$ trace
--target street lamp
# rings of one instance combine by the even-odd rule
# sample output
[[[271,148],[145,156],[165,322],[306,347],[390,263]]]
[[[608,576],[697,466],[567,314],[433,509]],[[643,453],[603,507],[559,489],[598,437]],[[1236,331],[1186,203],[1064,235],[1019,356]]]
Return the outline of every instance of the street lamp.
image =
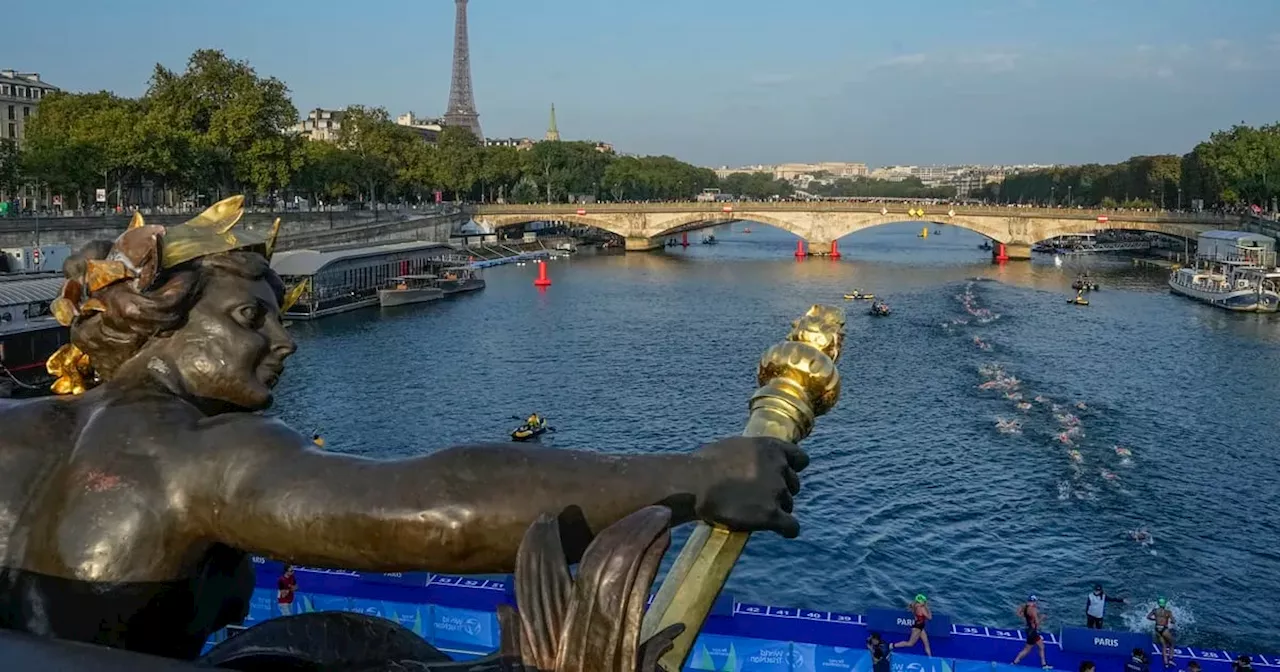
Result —
[[[1177,210],[1181,212],[1182,206],[1182,189],[1180,184],[1177,189]]]
[[[1073,206],[1072,193],[1073,185],[1068,185],[1067,190],[1067,207],[1070,208]]]

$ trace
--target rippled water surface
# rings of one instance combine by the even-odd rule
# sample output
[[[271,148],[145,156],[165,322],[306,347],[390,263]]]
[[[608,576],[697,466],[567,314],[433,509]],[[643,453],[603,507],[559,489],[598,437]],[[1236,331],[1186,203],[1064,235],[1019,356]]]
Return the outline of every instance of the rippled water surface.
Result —
[[[682,451],[741,430],[758,358],[812,302],[840,303],[849,309],[843,399],[805,444],[813,459],[796,506],[804,527],[798,541],[757,534],[729,582],[740,600],[845,611],[897,604],[922,591],[960,622],[1015,626],[1014,606],[1031,591],[1039,595],[1050,625],[1081,624],[1086,591],[1097,580],[1130,603],[1110,606],[1109,620],[1138,630],[1158,595],[1171,598],[1185,644],[1280,651],[1280,632],[1247,603],[1280,592],[1280,457],[1275,449],[1279,415],[1280,329],[1275,319],[1230,315],[1168,294],[1162,273],[1143,272],[1123,260],[1087,262],[1104,286],[1087,308],[1067,305],[1068,285],[1085,262],[990,265],[973,234],[950,228],[923,241],[909,224],[880,227],[841,240],[845,260],[793,261],[794,238],[760,225],[746,236],[737,224],[717,230],[723,244],[657,254],[575,258],[550,264],[554,285],[545,294],[532,288],[534,266],[492,268],[484,293],[395,311],[372,309],[292,327],[300,343],[278,395],[279,414],[302,431],[320,430],[333,450],[394,456],[423,453],[461,442],[505,439],[516,415],[538,410],[557,427],[547,449]],[[840,295],[855,288],[885,296],[895,313],[875,320]]]

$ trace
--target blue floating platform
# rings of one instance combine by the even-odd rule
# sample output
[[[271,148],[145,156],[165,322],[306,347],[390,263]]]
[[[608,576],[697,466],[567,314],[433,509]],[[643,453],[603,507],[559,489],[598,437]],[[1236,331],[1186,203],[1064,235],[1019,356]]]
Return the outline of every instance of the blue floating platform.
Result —
[[[739,603],[726,595],[717,601],[697,640],[684,670],[750,672],[872,672],[865,641],[870,631],[880,632],[888,642],[906,638],[912,620],[908,612],[873,608],[866,615]],[[473,659],[494,651],[499,643],[498,604],[516,604],[511,577],[490,579],[423,573],[376,574],[294,567],[298,586],[293,612],[346,611],[378,616],[399,622],[458,660]],[[895,652],[891,658],[893,672],[1022,672],[1039,667],[1038,654],[1033,651],[1019,667],[1008,664],[1025,644],[1021,630],[952,623],[950,616],[936,612],[927,629],[935,656],[925,657],[921,645]],[[1153,670],[1160,670],[1160,653],[1148,634],[1067,627],[1059,633],[1044,632],[1048,662],[1056,670],[1075,671],[1085,659],[1094,662],[1099,672],[1121,672],[1133,648],[1143,648],[1151,654]],[[275,584],[284,567],[277,562],[254,558],[258,581],[245,626],[279,616]],[[1231,672],[1231,662],[1239,653],[1179,646],[1174,652],[1177,670],[1196,659],[1204,672]],[[1259,672],[1280,672],[1280,656],[1250,655]],[[229,635],[223,631],[209,640],[211,645]]]

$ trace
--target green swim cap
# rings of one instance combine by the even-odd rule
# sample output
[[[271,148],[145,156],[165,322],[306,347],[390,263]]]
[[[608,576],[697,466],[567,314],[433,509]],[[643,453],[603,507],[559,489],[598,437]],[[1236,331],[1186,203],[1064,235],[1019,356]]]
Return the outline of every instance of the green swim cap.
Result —
[[[924,594],[917,594],[915,597],[915,602],[920,603],[924,603],[928,600]]]
[[[1166,607],[1167,602],[1166,598],[1160,597],[1157,601],[1158,606],[1162,607]]]

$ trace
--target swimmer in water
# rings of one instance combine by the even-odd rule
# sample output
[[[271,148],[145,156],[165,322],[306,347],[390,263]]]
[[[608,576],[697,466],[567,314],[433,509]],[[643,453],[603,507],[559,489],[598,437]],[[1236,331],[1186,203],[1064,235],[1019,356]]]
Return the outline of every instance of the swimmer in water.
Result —
[[[1042,395],[1037,395],[1034,397],[1034,401],[1043,404],[1048,402],[1047,398]]]
[[[1175,620],[1173,613],[1167,606],[1167,601],[1163,596],[1157,599],[1157,606],[1148,614],[1147,619],[1154,622],[1154,635],[1161,648],[1165,667],[1173,666],[1173,658],[1174,636],[1172,630]]]
[[[1017,407],[1019,410],[1026,411],[1032,407],[1031,403],[1023,401],[1018,403]]]
[[[1012,664],[1017,665],[1034,647],[1038,647],[1042,666],[1046,670],[1053,669],[1048,665],[1045,652],[1044,639],[1038,631],[1040,626],[1040,616],[1038,612],[1038,598],[1033,594],[1028,597],[1026,602],[1019,607],[1017,611],[1018,616],[1024,619],[1026,623],[1026,630],[1025,645],[1015,658]]]
[[[1055,435],[1055,439],[1061,443],[1065,445],[1073,445],[1073,439],[1065,432],[1063,432]]]
[[[925,631],[928,621],[933,617],[927,603],[927,597],[923,594],[917,594],[913,602],[907,606],[913,614],[914,620],[908,640],[889,645],[892,651],[900,648],[914,646],[917,641],[922,642],[926,655],[932,657],[930,642]]]
[[[1087,410],[1087,405],[1083,402],[1079,402],[1076,404],[1076,408],[1080,410]]]
[[[1131,457],[1132,453],[1130,449],[1122,447],[1117,445],[1114,450],[1117,455],[1123,457]]]
[[[1113,481],[1118,479],[1118,475],[1110,471],[1105,469],[1101,469],[1100,474],[1103,478],[1109,481]]]
[[[1075,449],[1068,450],[1068,454],[1071,460],[1076,463],[1083,463],[1083,457],[1080,451]]]

